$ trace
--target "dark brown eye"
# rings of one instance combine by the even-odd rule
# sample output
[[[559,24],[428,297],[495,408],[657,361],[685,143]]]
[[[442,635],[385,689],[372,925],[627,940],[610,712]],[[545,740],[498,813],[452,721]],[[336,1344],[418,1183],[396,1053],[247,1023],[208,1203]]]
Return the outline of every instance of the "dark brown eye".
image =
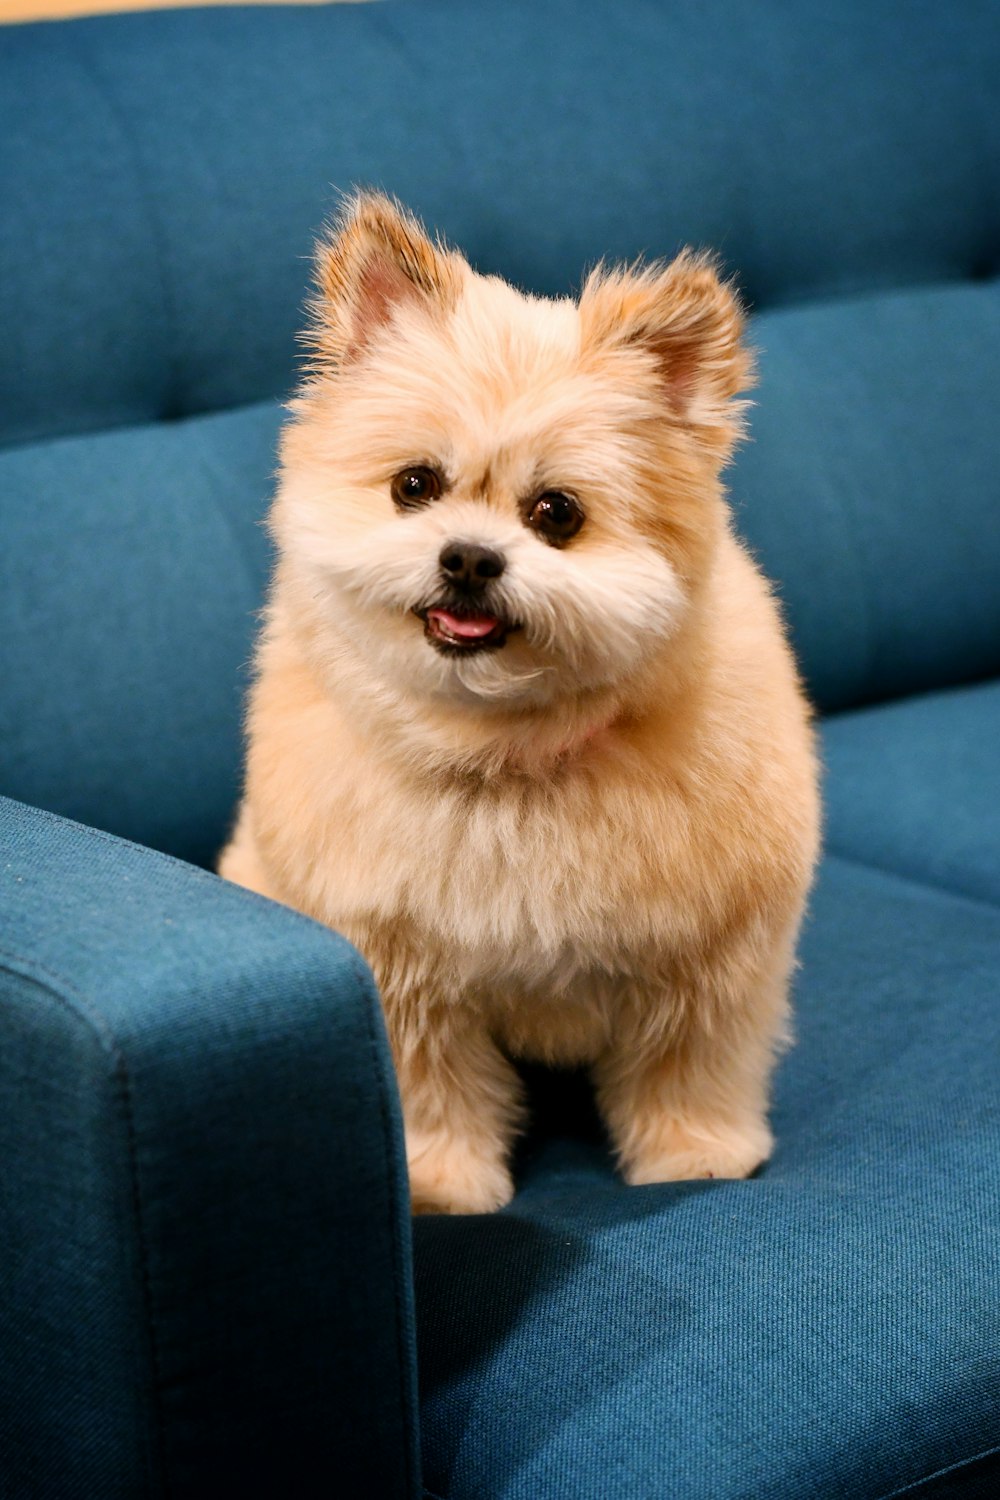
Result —
[[[442,477],[437,470],[428,466],[414,466],[402,470],[394,476],[391,482],[391,494],[396,505],[404,509],[417,508],[439,498],[443,489]]]
[[[584,513],[578,502],[571,495],[553,490],[545,492],[536,498],[527,514],[527,523],[549,544],[559,546],[575,536],[584,522]]]

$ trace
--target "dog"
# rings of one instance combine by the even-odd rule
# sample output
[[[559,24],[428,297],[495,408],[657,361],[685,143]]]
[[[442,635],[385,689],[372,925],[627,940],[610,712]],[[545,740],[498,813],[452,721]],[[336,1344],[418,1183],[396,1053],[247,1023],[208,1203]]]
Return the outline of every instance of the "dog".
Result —
[[[517,1059],[587,1067],[621,1172],[628,1183],[748,1176],[770,1155],[769,1077],[789,1034],[789,980],[818,849],[819,798],[810,716],[772,591],[734,532],[720,475],[741,433],[751,368],[740,302],[708,256],[686,251],[670,263],[597,266],[576,298],[537,299],[473,268],[394,201],[373,192],[352,197],[318,250],[309,363],[282,436],[280,481],[269,519],[277,553],[248,709],[245,793],[219,873],[340,930],[368,959],[378,983],[400,1087],[414,1212],[495,1211],[513,1196],[509,1156],[525,1112]]]

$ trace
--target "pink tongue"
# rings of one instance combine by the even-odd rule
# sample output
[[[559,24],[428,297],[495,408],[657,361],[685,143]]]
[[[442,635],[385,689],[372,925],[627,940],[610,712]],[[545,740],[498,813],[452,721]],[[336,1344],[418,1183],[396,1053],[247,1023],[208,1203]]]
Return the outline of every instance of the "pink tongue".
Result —
[[[473,639],[481,638],[491,633],[498,623],[496,616],[480,615],[469,617],[458,617],[443,609],[438,608],[428,611],[428,617],[438,620],[448,632],[455,636]]]

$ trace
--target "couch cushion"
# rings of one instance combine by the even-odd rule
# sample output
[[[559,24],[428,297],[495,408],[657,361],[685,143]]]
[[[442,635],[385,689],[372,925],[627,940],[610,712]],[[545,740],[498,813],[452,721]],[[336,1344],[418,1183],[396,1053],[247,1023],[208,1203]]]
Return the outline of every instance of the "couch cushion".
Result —
[[[751,440],[740,452],[730,480],[739,524],[779,589],[812,696],[826,710],[988,676],[1000,671],[999,425],[995,393],[1000,387],[1000,281],[866,296],[767,312],[755,320],[750,337],[761,347],[761,381],[751,419]]]
[[[832,851],[1000,904],[1000,681],[991,682],[835,716],[823,725],[823,750],[826,767],[826,843]]]
[[[987,0],[901,9],[895,0],[788,6],[785,2],[618,6],[613,27],[571,0],[517,0],[493,12],[444,0],[397,4],[164,13],[10,29],[0,55],[0,435],[0,477],[0,786],[9,793],[200,861],[212,858],[237,792],[239,697],[267,560],[257,521],[269,490],[276,407],[251,407],[199,423],[189,414],[283,393],[291,379],[310,240],[337,186],[372,181],[398,193],[481,264],[543,292],[564,293],[599,255],[668,254],[685,240],[721,247],[757,304],[763,375],[753,434],[732,476],[740,523],[780,588],[812,693],[828,709],[1000,670],[1000,555],[986,544],[1000,456],[990,397],[1000,381],[1000,297],[998,236],[1000,11]]]
[[[240,727],[246,671],[270,554],[261,521],[268,496],[279,413],[275,402],[205,418],[32,445],[0,453],[0,486],[4,511],[0,570],[0,790],[14,797],[201,863],[209,863],[223,841],[238,793],[241,757]]]
[[[228,1498],[413,1500],[416,1381],[409,1274],[408,1204],[395,1082],[372,978],[348,944],[303,916],[187,865],[0,797],[0,1492],[6,1500],[224,1500]]]
[[[5,331],[0,387],[0,440],[11,441],[194,412],[280,394],[290,379],[310,243],[338,188],[373,182],[399,194],[483,264],[549,294],[565,292],[595,258],[667,253],[689,239],[722,249],[758,303],[971,276],[997,266],[1000,253],[993,207],[1000,171],[1000,26],[992,0],[900,6],[899,0],[845,0],[788,7],[787,0],[717,0],[711,7],[630,3],[606,15],[575,0],[508,0],[496,6],[422,0],[418,2],[152,13],[10,29],[0,50],[0,325]]]
[[[1000,1478],[1000,1238],[995,1229],[1000,1190],[1000,1019],[1000,913],[988,906],[830,859],[823,872],[805,940],[798,992],[798,1044],[780,1067],[776,1103],[777,1153],[756,1180],[625,1188],[615,1179],[597,1133],[581,1123],[570,1084],[542,1084],[545,1117],[524,1155],[514,1204],[496,1217],[417,1220],[416,1245],[426,1484],[445,1500],[537,1500],[541,1496],[748,1500],[881,1500],[899,1493],[993,1495]]]

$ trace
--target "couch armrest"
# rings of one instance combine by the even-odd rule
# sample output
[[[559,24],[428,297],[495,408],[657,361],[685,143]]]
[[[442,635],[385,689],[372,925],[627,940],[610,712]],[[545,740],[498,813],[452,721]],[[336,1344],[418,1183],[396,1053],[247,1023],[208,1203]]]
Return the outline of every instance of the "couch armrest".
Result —
[[[411,1496],[417,1483],[415,1372],[407,1189],[397,1097],[376,992],[366,968],[349,944],[312,921],[176,860],[0,797],[0,1462],[0,1492],[84,1500],[166,1496]]]

